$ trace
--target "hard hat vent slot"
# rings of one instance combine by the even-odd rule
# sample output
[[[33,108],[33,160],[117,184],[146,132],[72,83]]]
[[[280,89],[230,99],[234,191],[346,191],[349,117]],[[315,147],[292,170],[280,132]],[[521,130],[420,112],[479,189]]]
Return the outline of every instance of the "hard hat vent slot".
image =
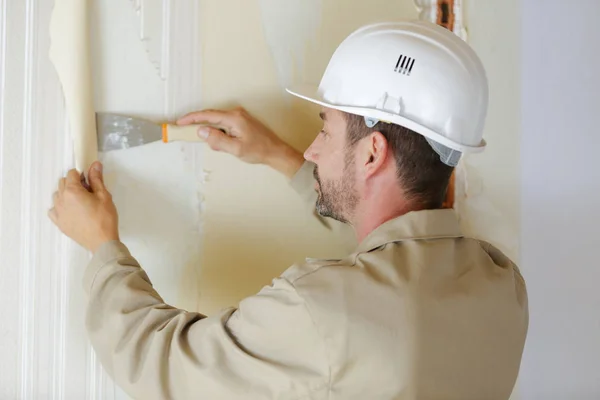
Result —
[[[412,70],[415,63],[415,59],[401,54],[399,57],[395,67],[394,71],[405,75],[410,76]]]

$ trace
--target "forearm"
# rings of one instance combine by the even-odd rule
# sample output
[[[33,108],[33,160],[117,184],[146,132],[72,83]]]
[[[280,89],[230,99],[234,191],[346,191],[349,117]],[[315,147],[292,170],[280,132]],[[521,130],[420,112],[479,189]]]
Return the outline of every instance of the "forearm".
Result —
[[[238,400],[253,398],[325,398],[328,369],[322,342],[304,300],[289,281],[282,278],[274,279],[271,286],[263,288],[259,294],[245,299],[239,305],[239,312],[229,308],[209,317],[167,306],[154,289],[148,277],[125,247],[120,242],[109,242],[98,250],[86,272],[84,285],[89,297],[86,325],[91,342],[102,364],[120,387],[133,398],[147,400],[208,398]],[[314,387],[321,388],[317,394]]]
[[[282,141],[280,144],[279,142],[266,161],[266,164],[284,175],[289,179],[292,179],[300,169],[304,162],[303,154],[295,149],[291,146]]]
[[[136,398],[157,399],[178,397],[178,390],[188,385],[186,375],[175,372],[182,368],[193,369],[188,352],[187,333],[192,325],[201,321],[205,317],[197,313],[190,313],[168,306],[154,289],[147,275],[123,245],[118,242],[110,242],[103,245],[95,255],[86,273],[84,285],[89,297],[86,319],[86,326],[89,337],[98,357],[109,374],[125,391]],[[169,354],[168,360],[164,357]]]

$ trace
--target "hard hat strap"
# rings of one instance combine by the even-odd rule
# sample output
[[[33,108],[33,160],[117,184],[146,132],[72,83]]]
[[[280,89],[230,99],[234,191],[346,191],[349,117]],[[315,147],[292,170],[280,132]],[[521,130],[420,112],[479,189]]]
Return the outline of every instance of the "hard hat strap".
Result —
[[[364,117],[365,123],[368,126],[366,127],[373,128],[379,121],[379,120],[374,118],[368,117]]]
[[[440,160],[445,164],[452,167],[456,167],[462,155],[462,152],[452,149],[435,141],[425,137],[428,143],[436,153],[440,156]],[[367,127],[372,128],[380,122],[378,119],[364,116],[364,120]]]
[[[461,152],[450,148],[439,143],[426,137],[425,138],[434,151],[440,156],[440,160],[445,164],[451,167],[456,167],[462,155]]]

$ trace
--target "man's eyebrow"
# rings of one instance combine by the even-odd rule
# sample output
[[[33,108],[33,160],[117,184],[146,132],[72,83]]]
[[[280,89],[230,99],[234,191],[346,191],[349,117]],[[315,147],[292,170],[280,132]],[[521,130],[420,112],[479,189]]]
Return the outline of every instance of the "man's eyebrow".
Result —
[[[320,115],[320,117],[324,122],[326,119],[326,114],[324,112],[320,112],[319,117]]]

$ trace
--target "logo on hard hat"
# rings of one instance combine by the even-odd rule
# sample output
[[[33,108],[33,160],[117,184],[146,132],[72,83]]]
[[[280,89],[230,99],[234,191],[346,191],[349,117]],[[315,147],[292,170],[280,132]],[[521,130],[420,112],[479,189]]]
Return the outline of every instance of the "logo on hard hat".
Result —
[[[410,76],[412,70],[415,62],[415,59],[404,55],[400,55],[396,64],[394,71],[405,75]]]

